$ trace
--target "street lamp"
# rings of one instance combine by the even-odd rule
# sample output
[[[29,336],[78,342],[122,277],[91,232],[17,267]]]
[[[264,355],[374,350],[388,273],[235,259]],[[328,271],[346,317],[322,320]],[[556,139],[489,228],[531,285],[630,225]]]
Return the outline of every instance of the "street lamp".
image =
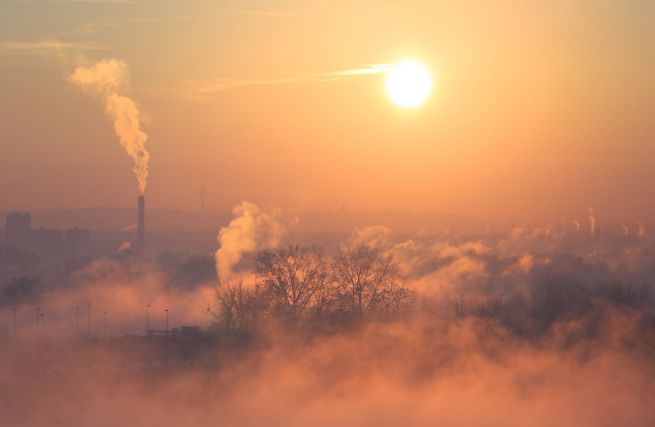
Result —
[[[87,336],[90,338],[92,335],[92,302],[88,302],[87,305]]]

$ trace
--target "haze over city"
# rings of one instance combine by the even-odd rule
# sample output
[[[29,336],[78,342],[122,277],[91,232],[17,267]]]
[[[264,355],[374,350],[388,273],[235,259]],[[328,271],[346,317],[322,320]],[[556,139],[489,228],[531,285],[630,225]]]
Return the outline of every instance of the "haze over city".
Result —
[[[655,2],[522,1],[168,0],[4,0],[0,10],[0,424],[23,426],[170,426],[187,425],[266,426],[580,426],[654,426],[655,332],[655,103]]]

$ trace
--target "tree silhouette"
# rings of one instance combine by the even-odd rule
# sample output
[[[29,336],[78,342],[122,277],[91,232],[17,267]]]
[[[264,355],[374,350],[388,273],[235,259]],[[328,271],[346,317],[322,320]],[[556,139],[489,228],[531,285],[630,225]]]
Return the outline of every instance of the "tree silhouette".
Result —
[[[326,304],[327,292],[325,292],[330,285],[330,274],[329,267],[320,249],[303,247],[296,245],[274,250],[261,252],[256,258],[256,271],[257,283],[269,294],[274,309],[288,319],[294,321],[299,319],[309,307],[322,307]]]
[[[399,271],[391,255],[386,256],[381,254],[378,249],[363,246],[350,250],[340,250],[334,259],[333,266],[333,272],[339,295],[339,302],[342,308],[356,317],[360,318],[366,314],[384,310],[399,310],[401,301],[407,296],[407,292],[400,280]]]
[[[247,329],[257,324],[261,317],[267,310],[267,301],[259,287],[248,287],[244,285],[242,281],[232,280],[215,289],[214,302],[214,306],[208,308],[215,320],[221,327],[228,331],[237,331]]]

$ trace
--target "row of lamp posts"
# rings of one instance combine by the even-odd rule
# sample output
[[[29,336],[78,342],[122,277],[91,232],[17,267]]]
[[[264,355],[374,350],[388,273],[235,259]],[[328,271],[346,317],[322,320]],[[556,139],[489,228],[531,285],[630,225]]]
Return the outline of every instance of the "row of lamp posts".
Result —
[[[40,337],[43,332],[43,326],[45,322],[45,312],[42,312],[40,306],[36,306],[36,327],[37,333]],[[90,301],[87,305],[87,336],[91,337],[93,333],[93,317],[92,304]],[[12,327],[13,337],[17,337],[17,314],[18,308],[13,308]],[[80,307],[76,306],[76,324],[75,328],[76,336],[80,337],[79,323],[80,311]],[[108,312],[103,310],[104,320],[104,337],[108,338]],[[150,303],[146,307],[146,335],[150,333],[149,318]],[[163,310],[166,314],[166,333],[169,333],[169,309],[167,308]]]

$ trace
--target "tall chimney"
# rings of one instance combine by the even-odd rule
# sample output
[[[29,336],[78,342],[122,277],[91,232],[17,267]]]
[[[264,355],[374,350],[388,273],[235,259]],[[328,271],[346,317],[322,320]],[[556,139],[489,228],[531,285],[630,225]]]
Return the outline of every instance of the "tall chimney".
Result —
[[[139,248],[143,248],[145,241],[145,200],[143,195],[140,195],[138,199],[138,220],[137,225],[138,223],[137,234],[137,244]]]

